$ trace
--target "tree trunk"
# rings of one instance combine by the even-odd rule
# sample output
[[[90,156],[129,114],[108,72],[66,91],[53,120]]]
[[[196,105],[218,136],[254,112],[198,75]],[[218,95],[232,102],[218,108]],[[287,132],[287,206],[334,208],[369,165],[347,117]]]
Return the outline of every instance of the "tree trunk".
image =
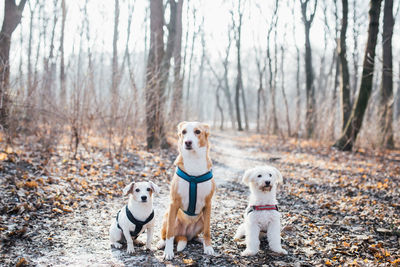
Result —
[[[284,55],[285,53],[284,48],[285,47],[281,46],[281,89],[284,101],[286,113],[286,118],[288,133],[289,138],[292,134],[291,129],[291,125],[290,120],[288,103],[286,94],[285,89],[285,85],[284,80],[285,82],[284,71],[285,59]],[[286,35],[285,33],[284,38],[285,39]]]
[[[229,70],[229,62],[230,50],[232,43],[232,38],[231,34],[233,29],[229,29],[228,32],[228,47],[226,48],[226,52],[225,57],[223,63],[224,73],[223,80],[224,78],[224,83],[223,90],[226,100],[228,104],[228,107],[231,120],[231,126],[234,130],[236,125],[235,120],[235,114],[233,105],[232,100],[229,82],[228,76]]]
[[[32,72],[32,45],[33,25],[33,21],[37,3],[33,4],[33,1],[29,1],[28,4],[30,12],[29,36],[28,40],[27,61],[27,75],[28,79],[27,88],[27,101],[29,106],[32,104],[30,100],[31,100],[32,95],[33,91]]]
[[[185,102],[186,106],[186,112],[185,119],[188,118],[189,113],[190,111],[189,107],[190,107],[189,99],[191,82],[192,70],[192,65],[194,54],[194,47],[197,35],[196,31],[195,33],[196,23],[196,9],[193,9],[193,30],[191,46],[190,53],[189,66],[187,83],[186,94],[186,98]]]
[[[266,48],[268,64],[269,76],[268,84],[269,88],[272,107],[272,121],[273,119],[272,128],[272,133],[275,134],[277,133],[278,125],[277,120],[275,96],[276,84],[273,83],[275,79],[274,74],[272,68],[272,59],[271,55],[270,42],[271,34],[273,29],[276,28],[277,24],[278,16],[277,18],[278,4],[278,0],[275,1],[275,6],[272,18],[271,17],[271,22],[268,29],[267,36],[267,46]]]
[[[66,109],[67,100],[66,97],[66,81],[64,55],[64,42],[65,24],[67,12],[65,2],[65,0],[61,0],[62,12],[61,28],[60,45],[60,58],[61,56],[60,63],[60,88],[61,86],[60,95],[60,105],[63,111],[64,110]]]
[[[8,91],[9,87],[10,65],[9,57],[11,44],[11,38],[14,31],[20,22],[22,17],[22,13],[26,3],[26,0],[21,0],[18,6],[15,4],[15,0],[5,0],[4,7],[4,15],[2,27],[0,34],[0,123],[3,127],[7,127],[8,109],[9,102]]]
[[[119,70],[118,65],[118,35],[119,15],[120,11],[119,4],[119,0],[115,0],[114,5],[114,25],[113,42],[113,46],[112,69],[112,74],[111,81],[112,79],[111,90],[111,120],[110,122],[114,121],[118,111],[118,95],[119,97],[118,90],[118,74]]]
[[[164,15],[162,0],[150,0],[150,44],[149,53],[146,71],[146,88],[145,92],[146,106],[146,132],[147,148],[149,149],[160,146],[160,128],[163,123],[161,115],[161,98],[163,94],[163,89],[161,85],[162,79],[162,66],[164,54],[164,48],[163,35],[164,37],[163,24]]]
[[[351,112],[350,95],[350,89],[349,72],[347,59],[346,54],[346,35],[348,19],[348,0],[342,0],[342,26],[340,34],[340,39],[338,47],[338,54],[340,62],[340,87],[341,99],[342,117],[343,121],[342,126],[342,130],[344,130],[349,117]]]
[[[383,110],[383,114],[381,118],[381,126],[383,133],[383,138],[382,143],[385,147],[390,148],[394,148],[393,131],[392,123],[393,119],[393,73],[392,50],[392,39],[394,23],[393,12],[393,0],[385,0],[384,3],[383,31],[382,41],[383,63],[382,77],[382,81],[380,90],[381,96],[381,106]]]
[[[334,146],[341,150],[347,151],[352,149],[362,125],[364,114],[368,104],[372,89],[373,81],[374,64],[376,43],[377,43],[377,37],[379,29],[379,18],[380,14],[381,0],[371,0],[370,4],[369,17],[370,17],[369,22],[367,46],[365,52],[363,66],[362,78],[358,97],[353,107],[352,112],[341,137],[337,141]]]
[[[351,96],[351,104],[354,100],[354,96],[355,92],[358,87],[358,65],[359,59],[358,44],[359,28],[360,30],[361,21],[359,17],[357,16],[357,12],[358,8],[357,7],[357,0],[354,0],[353,3],[353,50],[352,54],[353,62],[354,75],[353,80],[353,84],[352,88],[353,88]]]
[[[179,0],[177,5],[176,20],[176,26],[175,41],[173,53],[174,63],[174,86],[172,106],[172,113],[173,117],[171,119],[176,123],[182,120],[183,83],[181,75],[181,54],[182,32],[182,12],[183,0]]]
[[[315,0],[313,10],[307,19],[307,7],[309,3],[309,0],[300,0],[301,6],[302,15],[305,29],[305,60],[306,82],[306,134],[307,138],[311,138],[314,134],[315,120],[315,99],[314,76],[312,64],[312,55],[310,39],[310,31],[311,27],[315,14],[316,10],[317,0]]]
[[[217,108],[220,113],[221,119],[220,130],[223,130],[224,120],[224,115],[222,107],[220,103],[220,101],[219,92],[221,88],[220,84],[217,88],[216,93],[216,102]]]

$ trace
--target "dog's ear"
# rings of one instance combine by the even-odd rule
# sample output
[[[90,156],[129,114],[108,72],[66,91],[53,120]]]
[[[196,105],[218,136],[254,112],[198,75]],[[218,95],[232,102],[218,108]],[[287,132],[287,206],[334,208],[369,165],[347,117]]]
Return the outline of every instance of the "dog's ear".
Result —
[[[202,123],[201,126],[204,130],[206,134],[206,136],[209,136],[210,132],[210,128],[209,124],[205,123]]]
[[[187,123],[186,121],[184,121],[180,122],[177,126],[177,130],[178,136],[180,134],[182,129],[183,125]]]
[[[254,169],[253,171],[253,169],[251,169],[247,170],[244,174],[242,179],[242,183],[246,184],[244,185],[249,185],[250,179],[253,174]]]
[[[126,186],[123,190],[123,195],[126,195],[133,192],[133,188],[135,183],[133,182],[132,182]]]
[[[151,188],[152,188],[153,192],[157,194],[161,191],[160,190],[158,186],[154,183],[150,181],[149,183]]]
[[[276,174],[278,179],[277,178],[277,183],[283,183],[283,177],[279,170],[276,168],[274,168],[274,170]]]

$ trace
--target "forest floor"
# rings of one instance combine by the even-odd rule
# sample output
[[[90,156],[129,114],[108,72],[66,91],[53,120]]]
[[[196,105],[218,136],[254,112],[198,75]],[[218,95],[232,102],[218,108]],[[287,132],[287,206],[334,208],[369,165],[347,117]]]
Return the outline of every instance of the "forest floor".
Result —
[[[370,151],[361,149],[352,153],[336,151],[325,144],[302,140],[267,137],[249,133],[215,132],[211,139],[214,176],[218,186],[213,202],[211,225],[213,245],[218,256],[204,256],[201,244],[191,241],[182,253],[177,253],[173,261],[164,261],[162,257],[163,251],[155,249],[159,236],[162,217],[168,204],[169,182],[174,170],[172,163],[176,156],[175,150],[150,153],[140,146],[133,146],[111,164],[106,150],[94,144],[79,152],[77,159],[71,159],[71,154],[67,146],[44,152],[33,137],[15,142],[14,147],[6,147],[3,142],[0,151],[0,210],[1,266],[17,265],[64,266],[126,266],[203,265],[230,266],[235,265],[297,266],[336,265],[369,266],[383,266],[400,265],[400,151]],[[244,171],[252,166],[269,164],[278,168],[283,173],[284,183],[278,190],[278,198],[282,215],[282,244],[289,254],[284,256],[272,253],[268,248],[267,240],[263,240],[260,253],[252,257],[241,257],[239,253],[245,249],[244,242],[233,242],[233,236],[242,218],[247,202],[248,188],[239,182]],[[157,219],[153,250],[137,249],[133,255],[128,255],[124,249],[111,248],[108,239],[108,229],[117,212],[126,202],[127,198],[122,196],[122,188],[132,180],[152,180],[161,187],[161,192],[154,200]],[[138,239],[145,241],[145,234]]]

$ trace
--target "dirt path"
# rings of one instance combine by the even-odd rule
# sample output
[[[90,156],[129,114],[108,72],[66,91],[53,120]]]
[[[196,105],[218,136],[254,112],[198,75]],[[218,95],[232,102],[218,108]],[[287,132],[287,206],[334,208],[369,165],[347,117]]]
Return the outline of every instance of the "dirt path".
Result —
[[[108,241],[108,227],[110,219],[123,204],[121,198],[116,198],[111,202],[99,203],[94,207],[77,211],[64,221],[52,225],[57,227],[52,236],[52,246],[41,248],[42,256],[30,258],[33,263],[41,265],[70,265],[78,266],[93,265],[125,265],[129,266],[142,265],[164,265],[168,263],[162,260],[162,251],[155,250],[150,252],[145,251],[144,248],[138,248],[134,256],[127,255],[125,251],[111,248]],[[220,257],[207,257],[203,255],[201,245],[194,242],[189,244],[188,248],[173,260],[172,264],[188,264],[192,263],[207,264],[230,265],[239,260],[238,255],[240,251],[235,247],[223,245],[223,249],[218,246],[231,239],[235,229],[231,227],[237,223],[240,218],[246,203],[245,199],[241,195],[245,189],[237,182],[245,169],[263,162],[264,153],[254,153],[251,148],[241,149],[239,145],[240,140],[235,140],[233,134],[217,133],[212,138],[212,153],[214,164],[214,175],[219,189],[214,199],[213,224],[214,247]],[[162,189],[161,194],[155,198],[155,209],[157,213],[157,218],[155,239],[153,243],[154,248],[158,240],[161,224],[161,218],[169,201],[168,196],[169,190],[167,184],[159,184]],[[145,242],[145,234],[138,239]]]
[[[20,240],[2,245],[5,265],[15,264],[17,258],[24,257],[31,265],[54,266],[130,266],[147,265],[162,266],[170,264],[177,265],[212,265],[223,266],[242,265],[297,266],[313,266],[323,264],[333,265],[354,262],[366,265],[387,264],[399,258],[399,194],[400,168],[393,167],[400,161],[399,154],[383,155],[369,155],[341,153],[309,143],[299,143],[293,140],[263,139],[256,135],[221,132],[213,133],[211,154],[214,162],[213,171],[218,187],[213,203],[212,222],[212,234],[213,244],[218,256],[212,257],[203,255],[201,244],[191,242],[185,251],[176,255],[172,262],[163,262],[162,251],[154,249],[159,237],[161,218],[168,204],[168,182],[161,180],[156,182],[161,188],[161,194],[155,198],[155,206],[157,222],[153,244],[154,250],[146,251],[142,248],[137,248],[134,255],[128,255],[125,251],[111,248],[108,241],[108,228],[118,209],[125,204],[126,199],[119,195],[101,201],[92,201],[63,216],[37,218],[32,230]],[[270,164],[279,168],[283,174],[285,182],[277,193],[283,220],[283,245],[290,254],[286,256],[276,255],[269,251],[266,240],[262,241],[261,251],[258,256],[244,258],[239,255],[245,247],[243,242],[236,243],[232,240],[247,203],[248,189],[240,183],[241,176],[246,169],[263,164]],[[138,168],[151,172],[151,164],[145,160]],[[111,176],[98,184],[112,185],[116,178]],[[173,166],[166,166],[169,178],[173,171]],[[82,199],[92,199],[87,195],[81,195]],[[145,240],[145,234],[138,239]],[[119,179],[125,183],[126,178]]]

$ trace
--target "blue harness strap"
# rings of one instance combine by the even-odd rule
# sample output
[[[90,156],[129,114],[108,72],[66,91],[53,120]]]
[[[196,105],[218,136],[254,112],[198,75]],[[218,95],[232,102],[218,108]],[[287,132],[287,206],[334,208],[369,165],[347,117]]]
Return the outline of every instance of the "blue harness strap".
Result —
[[[126,207],[126,214],[129,220],[134,224],[135,224],[135,229],[134,231],[130,231],[130,235],[135,239],[137,238],[144,225],[145,225],[151,221],[154,217],[154,211],[150,214],[148,218],[144,221],[137,220],[132,214],[128,208],[127,204]],[[121,210],[117,213],[116,219],[117,221],[117,226],[122,232],[122,229],[119,224],[118,221],[119,214]]]
[[[189,182],[189,202],[188,209],[183,211],[190,216],[195,216],[198,214],[195,214],[196,209],[197,191],[197,184],[205,182],[209,180],[213,177],[212,171],[211,170],[208,172],[200,176],[193,176],[189,175],[183,171],[178,167],[177,166],[176,173],[177,175],[188,182]]]

